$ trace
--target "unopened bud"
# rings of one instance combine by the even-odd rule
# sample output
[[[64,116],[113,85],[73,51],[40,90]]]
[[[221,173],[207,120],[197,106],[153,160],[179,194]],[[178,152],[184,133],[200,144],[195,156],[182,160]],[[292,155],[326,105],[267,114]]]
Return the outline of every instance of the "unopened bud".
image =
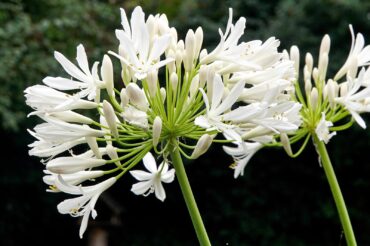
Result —
[[[318,104],[318,89],[317,91],[316,87],[314,87],[311,92],[310,99],[311,97],[311,106],[314,112],[317,108]]]
[[[194,76],[191,82],[190,89],[189,88],[190,96],[191,97],[193,97],[197,92],[199,88],[199,74],[195,75],[197,76]]]
[[[129,99],[127,95],[126,90],[127,89],[123,88],[120,93],[121,105],[122,108],[126,107],[129,102]]]
[[[199,71],[199,78],[200,88],[203,88],[206,82],[207,78],[207,70],[208,70],[206,65],[201,65]]]
[[[152,136],[153,142],[153,146],[156,147],[159,141],[162,129],[162,121],[160,117],[158,116],[156,116],[153,123],[153,131]]]
[[[348,82],[343,82],[345,83],[341,83],[339,86],[340,88],[340,95],[341,97],[345,97],[347,95],[348,91]]]
[[[313,80],[314,78],[315,83],[317,83],[319,78],[319,72],[317,68],[315,67],[313,70],[312,74]]]
[[[153,97],[156,95],[158,82],[158,72],[155,68],[148,73],[147,80],[148,87],[150,95]]]
[[[95,137],[87,136],[85,137],[88,144],[88,145],[93,152],[96,158],[101,159],[102,157]]]
[[[161,95],[162,103],[164,103],[166,98],[166,89],[162,87],[161,86],[160,91]]]
[[[130,103],[139,109],[145,112],[147,111],[149,106],[146,100],[146,98],[145,94],[142,89],[140,89],[138,85],[135,83],[131,83],[127,86],[126,91],[127,95],[129,99]]]
[[[358,69],[358,62],[356,57],[353,57],[350,61],[348,68],[347,75],[349,77],[352,79],[356,78],[357,73]]]
[[[282,144],[284,149],[289,156],[292,156],[293,154],[290,143],[289,139],[286,133],[281,133],[280,136],[280,140]]]
[[[103,103],[103,110],[105,119],[110,129],[113,136],[117,138],[118,138],[118,134],[116,118],[115,112],[112,106],[108,101],[104,100]]]
[[[329,35],[326,34],[323,38],[321,43],[320,48],[319,59],[321,59],[321,55],[325,53],[329,54],[330,48],[330,43],[331,43]]]
[[[204,50],[201,50],[199,57],[199,60],[203,60],[208,54],[208,53],[206,49],[202,49]]]
[[[313,58],[311,54],[312,53],[306,53],[305,61],[307,68],[307,69],[311,74],[313,67]]]
[[[319,76],[319,82],[323,84],[325,80],[327,71],[328,63],[329,56],[328,58],[328,53],[322,53],[320,56],[318,68]]]
[[[201,49],[203,41],[203,31],[201,27],[198,27],[195,32],[195,42],[194,55],[196,59],[199,55],[199,53]]]
[[[113,67],[112,62],[109,56],[108,55],[104,55],[101,68],[101,75],[104,82],[105,83],[107,92],[110,97],[113,97],[114,95],[114,86],[113,71]]]
[[[211,144],[213,139],[210,135],[206,134],[203,134],[198,141],[194,150],[190,158],[192,159],[196,159],[203,154],[208,150]]]
[[[177,90],[178,82],[178,78],[177,73],[172,73],[170,76],[170,81],[172,88],[173,91],[176,91]]]
[[[310,95],[312,87],[312,84],[310,79],[306,79],[308,80],[305,80],[305,91],[306,95]]]
[[[111,160],[116,160],[118,161],[114,161],[116,162],[114,163],[118,166],[122,165],[121,164],[119,160],[117,160],[118,158],[119,158],[115,147],[114,148],[111,144],[107,144],[106,149],[107,153]]]
[[[295,77],[298,81],[299,75],[299,69],[300,57],[299,50],[297,46],[292,46],[290,50],[290,58],[294,63],[295,73]]]

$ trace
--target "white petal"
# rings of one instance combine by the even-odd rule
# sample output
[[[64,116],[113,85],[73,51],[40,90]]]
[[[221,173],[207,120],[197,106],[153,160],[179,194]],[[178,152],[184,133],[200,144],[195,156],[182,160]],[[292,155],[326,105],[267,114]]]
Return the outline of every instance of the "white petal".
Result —
[[[150,153],[152,152],[149,152],[144,156],[143,161],[143,162],[146,168],[152,173],[156,173],[157,171],[157,166],[154,156]]]
[[[59,62],[66,72],[72,76],[73,77],[81,81],[87,81],[88,79],[88,77],[78,68],[72,63],[62,54],[56,51],[55,50],[54,55],[55,59]]]
[[[160,200],[163,202],[165,200],[166,196],[165,191],[161,182],[159,180],[158,182],[154,182],[155,196]]]
[[[135,171],[130,171],[130,173],[133,177],[139,181],[149,180],[153,178],[153,174],[152,173],[144,172],[146,171],[137,170],[133,170]]]
[[[47,77],[43,79],[43,83],[53,88],[60,90],[69,90],[86,88],[87,86],[87,84],[60,77]]]
[[[147,181],[139,182],[133,185],[131,189],[132,192],[137,195],[141,195],[144,194],[151,188],[152,184],[152,180]]]
[[[223,101],[220,106],[216,109],[214,113],[217,115],[222,113],[231,108],[234,103],[236,102],[243,91],[243,89],[245,85],[244,81],[240,81],[234,86],[230,93]]]

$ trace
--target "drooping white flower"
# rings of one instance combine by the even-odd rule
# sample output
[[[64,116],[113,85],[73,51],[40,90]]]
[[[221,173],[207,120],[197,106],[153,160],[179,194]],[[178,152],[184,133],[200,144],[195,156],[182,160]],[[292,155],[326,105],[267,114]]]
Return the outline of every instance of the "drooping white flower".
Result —
[[[170,33],[155,37],[152,41],[150,38],[150,27],[145,22],[145,15],[141,8],[142,7],[137,7],[133,10],[129,25],[129,23],[125,11],[121,8],[121,13],[123,30],[116,30],[116,35],[120,42],[121,49],[124,54],[117,54],[111,51],[108,52],[115,56],[128,66],[133,69],[135,77],[141,80],[146,78],[149,72],[156,70],[174,60],[173,58],[168,58],[164,60],[160,60],[160,57],[165,51],[169,45],[171,40],[171,35]]]
[[[52,157],[59,154],[64,152],[80,144],[85,143],[86,143],[86,139],[83,137],[78,138],[67,141],[63,139],[58,139],[52,140],[47,138],[48,140],[43,139],[42,137],[38,136],[37,132],[35,132],[28,130],[31,135],[37,139],[37,140],[27,146],[31,148],[29,151],[29,155],[31,155],[41,157]]]
[[[26,104],[36,110],[36,112],[31,113],[31,115],[40,112],[58,112],[77,109],[90,109],[98,107],[96,103],[81,99],[78,97],[67,94],[43,85],[36,85],[29,87],[25,90]]]
[[[86,125],[82,125],[69,123],[49,117],[50,118],[42,118],[48,122],[37,125],[34,129],[35,135],[45,141],[52,143],[58,143],[76,140],[82,137],[90,136],[95,137],[100,137],[104,135],[104,131],[93,129]]]
[[[104,171],[98,170],[95,170],[91,171],[81,171],[69,174],[62,174],[61,176],[63,180],[67,183],[71,185],[76,185],[80,184],[85,181],[90,179],[94,179],[104,175]],[[56,181],[58,178],[59,174],[54,173],[49,171],[50,170],[44,170],[45,175],[43,178],[44,183],[45,183],[51,186],[55,186]],[[50,191],[54,192],[59,190],[52,189]]]
[[[337,73],[334,78],[335,82],[336,81],[343,77],[347,73],[351,66],[351,63],[355,60],[357,64],[358,67],[369,65],[370,59],[370,45],[365,46],[365,41],[363,36],[361,33],[357,33],[356,39],[353,29],[352,25],[349,25],[350,30],[352,39],[352,42],[350,52],[346,61],[339,71]]]
[[[234,170],[234,178],[236,178],[240,175],[244,175],[244,170],[247,164],[254,154],[264,146],[260,142],[256,142],[234,141],[236,142],[232,142],[237,146],[235,147],[223,146],[224,151],[228,154],[232,156],[235,162],[235,165],[233,166]]]
[[[333,125],[334,124],[330,121],[326,121],[326,117],[324,112],[322,112],[322,117],[316,127],[315,132],[320,141],[324,141],[325,144],[327,144],[331,138],[335,135],[336,135],[336,132],[332,132],[330,133],[329,127],[332,127]]]
[[[106,86],[100,79],[98,75],[97,69],[99,63],[95,62],[93,66],[91,72],[90,70],[88,61],[86,53],[84,48],[82,44],[77,46],[77,55],[76,59],[79,66],[79,68],[71,62],[62,54],[56,51],[54,54],[55,58],[69,75],[78,80],[74,80],[60,77],[48,77],[44,78],[43,82],[47,85],[53,88],[60,90],[81,90],[77,95],[82,98],[86,96],[89,100],[93,100],[97,94],[97,90]]]
[[[352,78],[349,76],[347,76],[347,82],[342,83],[341,85],[346,87],[346,93],[335,99],[335,103],[336,102],[344,106],[351,114],[355,120],[362,128],[366,129],[366,123],[359,114],[365,112],[370,112],[370,86],[363,88],[362,86],[367,84],[363,82],[365,74],[365,69],[363,68],[360,72],[357,78]]]
[[[89,186],[74,186],[67,183],[59,176],[56,180],[55,184],[56,188],[63,192],[68,193],[74,195],[81,195],[75,198],[67,199],[58,204],[57,208],[60,214],[69,214],[74,217],[83,216],[80,228],[79,233],[80,238],[82,238],[88,224],[88,220],[91,215],[94,220],[97,215],[97,213],[94,207],[99,197],[102,193],[113,185],[116,181],[115,177],[110,178],[102,182],[95,185]]]
[[[88,169],[89,168],[97,167],[106,164],[106,160],[102,159],[100,159],[76,156],[69,156],[67,157],[59,157],[51,160],[47,163],[46,168],[50,171],[54,173],[61,174],[70,174]]]
[[[163,202],[166,197],[165,191],[163,187],[162,182],[169,183],[173,181],[175,176],[175,169],[169,169],[168,165],[165,161],[161,163],[158,168],[155,160],[152,154],[149,151],[143,158],[144,167],[145,166],[149,172],[138,170],[130,171],[131,175],[139,181],[141,181],[133,185],[131,191],[138,195],[147,195],[154,192],[156,197]]]

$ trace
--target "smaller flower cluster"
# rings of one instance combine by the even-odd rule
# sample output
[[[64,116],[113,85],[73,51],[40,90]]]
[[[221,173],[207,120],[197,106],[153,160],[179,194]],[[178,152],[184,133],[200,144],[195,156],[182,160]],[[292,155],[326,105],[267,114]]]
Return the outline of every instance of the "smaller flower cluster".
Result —
[[[370,46],[365,44],[363,35],[359,33],[355,36],[352,26],[350,26],[352,41],[350,52],[346,61],[333,77],[328,77],[329,54],[331,42],[329,35],[325,35],[322,40],[319,53],[318,64],[314,67],[314,59],[310,53],[305,54],[305,62],[302,75],[303,84],[299,84],[300,74],[299,70],[300,58],[299,50],[296,46],[292,46],[289,54],[285,52],[295,64],[295,76],[296,100],[303,105],[301,112],[303,123],[299,129],[291,135],[290,139],[286,136],[280,136],[281,143],[289,155],[296,156],[302,151],[307,143],[310,136],[315,137],[327,144],[332,137],[339,131],[349,128],[355,122],[364,129],[366,125],[360,114],[366,112],[370,112],[370,69],[365,67],[369,65],[370,57]],[[293,154],[291,149],[290,144],[298,141],[306,136],[306,139],[297,154]],[[348,116],[353,116],[351,117],[348,121]]]

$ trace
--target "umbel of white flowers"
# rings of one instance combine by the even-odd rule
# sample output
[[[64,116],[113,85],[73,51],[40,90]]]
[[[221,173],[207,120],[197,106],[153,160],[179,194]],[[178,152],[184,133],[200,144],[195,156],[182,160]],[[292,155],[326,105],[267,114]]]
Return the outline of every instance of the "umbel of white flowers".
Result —
[[[203,32],[201,27],[188,31],[184,40],[178,39],[176,28],[170,27],[166,15],[161,14],[145,16],[141,8],[136,6],[128,20],[125,10],[121,9],[122,29],[115,31],[119,42],[118,50],[106,52],[116,58],[115,67],[120,63],[120,78],[114,78],[114,64],[108,55],[104,55],[99,69],[99,61],[90,66],[83,44],[77,46],[77,65],[58,52],[54,53],[55,58],[66,71],[65,77],[45,77],[42,85],[34,85],[25,90],[26,103],[35,110],[29,114],[39,116],[44,122],[29,131],[36,139],[30,146],[29,154],[40,157],[46,168],[44,180],[50,187],[49,192],[62,192],[77,196],[59,203],[58,209],[60,213],[83,217],[80,230],[80,237],[84,235],[90,215],[94,218],[97,214],[94,207],[101,193],[108,189],[128,172],[138,181],[131,189],[134,194],[147,196],[152,193],[161,201],[165,201],[166,195],[163,184],[174,181],[175,173],[169,153],[174,149],[179,150],[183,157],[194,159],[205,153],[213,142],[225,143],[224,149],[234,160],[234,176],[243,175],[244,168],[253,154],[267,144],[276,142],[276,135],[294,133],[301,124],[300,111],[302,103],[294,101],[295,80],[294,63],[286,56],[278,51],[279,41],[272,37],[263,42],[259,40],[245,42],[239,41],[245,30],[245,17],[233,23],[232,10],[225,30],[219,30],[220,42],[213,51],[202,49]],[[351,77],[340,98],[333,101],[333,105],[355,100],[352,85],[358,81]],[[141,160],[148,171],[141,171]],[[161,164],[157,166],[156,159],[161,159]],[[347,67],[353,67],[351,61]]]
[[[365,44],[363,35],[359,33],[355,36],[352,26],[350,25],[350,31],[352,38],[352,43],[349,55],[346,61],[333,77],[328,77],[329,54],[331,42],[329,35],[325,35],[322,40],[319,53],[318,63],[314,67],[314,59],[310,53],[305,54],[305,62],[301,78],[299,73],[300,55],[298,47],[292,46],[290,50],[290,54],[284,50],[285,57],[294,61],[295,73],[295,85],[296,91],[295,100],[302,105],[301,113],[301,117],[303,121],[298,130],[289,134],[282,134],[280,137],[281,142],[275,145],[283,145],[285,149],[290,156],[296,156],[303,150],[307,143],[310,136],[316,135],[319,140],[327,144],[332,137],[339,131],[348,129],[355,122],[361,127],[365,129],[366,125],[360,114],[366,112],[370,112],[370,70],[368,66],[370,61],[370,46]],[[304,138],[306,139],[297,153],[293,155],[290,143],[298,141]],[[299,83],[300,78],[303,83]]]

